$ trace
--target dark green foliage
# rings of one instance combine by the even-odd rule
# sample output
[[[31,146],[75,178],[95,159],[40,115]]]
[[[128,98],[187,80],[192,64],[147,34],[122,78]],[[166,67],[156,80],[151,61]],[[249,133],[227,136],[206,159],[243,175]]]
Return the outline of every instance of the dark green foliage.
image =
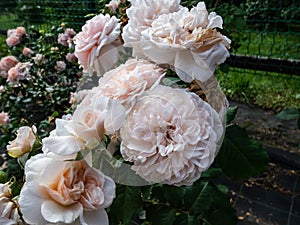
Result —
[[[249,138],[247,133],[245,129],[234,124],[227,127],[224,140],[220,151],[217,157],[219,164],[220,162],[221,167],[225,174],[232,178],[237,179],[241,179],[246,178],[257,175],[265,170],[268,164],[268,155],[259,142]]]

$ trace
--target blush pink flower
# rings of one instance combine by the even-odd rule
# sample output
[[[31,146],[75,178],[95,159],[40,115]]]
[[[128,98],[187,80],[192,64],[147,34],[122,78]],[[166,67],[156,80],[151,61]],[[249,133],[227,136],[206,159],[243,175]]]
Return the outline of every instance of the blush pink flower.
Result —
[[[118,58],[118,51],[115,47],[119,45],[118,39],[120,34],[120,25],[119,21],[115,16],[111,17],[107,14],[106,15],[100,14],[87,21],[85,25],[82,27],[82,31],[75,36],[75,54],[80,64],[84,70],[89,71],[105,72],[109,69],[117,62]]]
[[[56,64],[55,69],[60,72],[64,71],[66,68],[66,63],[63,61],[57,61]]]
[[[67,47],[71,44],[73,44],[73,38],[75,37],[76,33],[73,29],[69,28],[67,28],[64,33],[59,34],[58,37],[58,43],[66,47]]]
[[[13,83],[17,81],[17,80],[21,80],[24,79],[30,75],[30,71],[32,64],[29,62],[24,62],[26,63],[19,62],[16,66],[11,68],[8,72],[8,76],[7,78],[8,82]]]
[[[17,132],[17,137],[12,142],[11,140],[7,146],[7,148],[8,154],[12,157],[16,158],[28,152],[32,149],[33,145],[35,142],[36,138],[35,134],[37,131],[35,126],[31,127],[25,126],[21,127],[20,127]]]
[[[15,66],[18,62],[17,58],[16,58],[13,56],[8,56],[1,58],[0,63],[0,68],[5,71],[7,71],[11,68]]]
[[[212,163],[216,155],[218,143],[220,142],[224,131],[223,125],[217,112],[207,103],[203,101],[200,97],[193,93],[188,92],[182,89],[174,89],[170,87],[158,85],[158,86],[144,94],[137,103],[127,117],[120,131],[121,143],[121,153],[124,159],[133,163],[132,169],[148,182],[161,183],[180,186],[181,185],[190,185],[195,181],[200,178],[202,172],[208,169]]]
[[[160,80],[164,75],[164,70],[155,64],[149,62],[144,60],[129,59],[123,64],[116,68],[105,73],[103,77],[99,79],[98,92],[99,96],[106,96],[110,98],[119,100],[126,109],[130,109],[136,102],[139,96],[140,96],[147,90],[159,84]]]
[[[14,35],[9,36],[6,40],[6,44],[11,47],[14,46],[15,46],[21,43],[22,39],[20,36]]]
[[[26,29],[24,27],[20,26],[21,27],[17,27],[15,30],[16,35],[20,37],[21,37],[26,34]]]
[[[33,52],[30,48],[24,47],[22,52],[24,56],[30,56],[34,53]]]
[[[116,12],[116,10],[119,6],[120,2],[120,0],[111,0],[107,5],[106,3],[106,7],[108,7],[112,12]]]
[[[115,196],[115,184],[112,179],[106,176],[100,171],[89,166],[86,161],[65,161],[47,156],[43,154],[39,154],[29,159],[25,165],[25,171],[26,181],[24,184],[19,197],[19,205],[25,221],[30,224],[37,224],[42,225],[59,223],[60,224],[104,225],[108,225],[108,217],[105,208],[110,206]]]
[[[161,15],[170,13],[178,11],[182,7],[180,4],[180,0],[128,0],[131,2],[131,6],[125,11],[129,19],[127,24],[124,28],[122,33],[122,37],[124,41],[124,45],[127,47],[133,47],[133,56],[141,56],[141,52],[138,46],[141,36],[142,31],[150,27],[152,22]]]
[[[218,65],[224,62],[229,55],[230,40],[215,29],[222,28],[223,19],[212,11],[209,15],[204,2],[199,2],[196,7],[189,10],[185,8],[173,13],[162,15],[152,22],[151,26],[142,32],[141,41],[136,47],[141,47],[140,51],[142,52],[146,58],[160,64],[168,64],[172,66],[180,78],[186,82],[190,82],[195,79],[204,82],[213,76]]]
[[[3,127],[7,126],[10,121],[10,119],[8,113],[7,113],[3,111],[0,113],[0,126],[5,126]]]
[[[19,207],[17,202],[16,199],[12,198],[12,192],[10,187],[10,183],[6,183],[4,184],[0,184],[0,224],[10,225],[21,224],[22,224],[21,218],[19,214]]]
[[[82,150],[89,150],[93,149],[99,145],[105,134],[112,134],[119,130],[125,118],[125,110],[119,101],[101,96],[96,98],[91,99],[90,104],[79,104],[73,113],[72,120],[68,120],[56,119],[56,129],[50,133],[50,136],[43,139],[43,151],[46,153],[51,152],[58,155],[66,156],[75,154]]]
[[[66,58],[67,61],[73,63],[73,62],[77,62],[77,58],[74,53],[67,53]]]

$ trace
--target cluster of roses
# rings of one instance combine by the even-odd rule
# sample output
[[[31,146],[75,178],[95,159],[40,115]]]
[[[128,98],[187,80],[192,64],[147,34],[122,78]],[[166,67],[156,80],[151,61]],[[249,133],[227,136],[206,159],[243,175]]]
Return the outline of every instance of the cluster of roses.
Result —
[[[6,79],[7,83],[12,86],[17,85],[20,80],[29,79],[35,75],[42,74],[45,70],[46,65],[47,61],[44,55],[38,52],[36,53],[30,48],[23,46],[22,49],[22,55],[19,60],[15,56],[11,55],[5,56],[0,59],[0,78]],[[15,29],[11,29],[7,31],[7,37],[6,41],[9,47],[19,46],[22,42],[22,37],[27,36],[29,37],[24,27],[18,27]],[[74,49],[74,45],[73,38],[76,34],[74,30],[70,28],[67,28],[64,33],[59,34],[58,39],[58,43],[70,49]],[[7,126],[10,120],[7,112],[0,112],[0,126],[4,127]],[[53,69],[58,72],[63,72],[67,68],[66,62],[62,60],[58,60],[55,65]],[[68,52],[65,56],[66,61],[72,63],[77,62],[77,58],[74,53]],[[7,88],[3,85],[0,85],[0,94],[5,92]],[[53,53],[59,50],[57,47],[53,47],[50,49]]]
[[[129,19],[121,34],[121,25],[117,17],[106,15],[98,15],[87,21],[75,38],[75,53],[81,66],[89,73],[95,72],[100,76],[97,86],[74,94],[73,99],[76,104],[73,114],[56,120],[56,129],[47,137],[42,140],[42,153],[31,157],[25,164],[25,181],[18,200],[23,219],[30,224],[68,223],[77,224],[108,224],[108,218],[105,210],[112,202],[115,195],[115,182],[93,165],[93,150],[106,151],[112,156],[119,151],[125,163],[129,161],[132,174],[136,174],[148,183],[159,183],[179,186],[193,184],[212,163],[216,155],[224,133],[224,115],[227,105],[226,98],[222,95],[216,108],[189,90],[163,85],[167,68],[174,71],[183,82],[197,81],[205,90],[207,82],[214,78],[214,71],[229,55],[228,51],[230,40],[215,29],[222,28],[222,18],[213,12],[208,14],[204,2],[200,2],[190,10],[180,5],[180,0],[130,0],[131,5],[126,12]],[[17,157],[31,150],[35,139],[35,128],[20,128],[16,139],[7,146],[10,155]],[[131,47],[133,57],[118,65],[123,47]],[[132,180],[127,185],[141,185],[138,181]],[[79,154],[84,155],[83,159],[78,159]],[[122,44],[120,34],[124,43]]]

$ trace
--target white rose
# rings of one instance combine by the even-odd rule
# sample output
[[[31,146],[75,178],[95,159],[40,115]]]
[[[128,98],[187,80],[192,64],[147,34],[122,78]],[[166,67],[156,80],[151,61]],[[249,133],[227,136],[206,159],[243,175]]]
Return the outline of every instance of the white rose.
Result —
[[[119,101],[111,99],[107,97],[99,96],[98,97],[88,96],[92,98],[89,104],[80,104],[75,110],[71,120],[64,120],[60,119],[56,120],[56,129],[50,133],[50,136],[43,139],[43,151],[46,153],[51,152],[58,155],[64,155],[62,156],[72,155],[82,150],[89,150],[98,146],[105,134],[112,134],[119,130],[125,118],[125,110]]]
[[[9,186],[10,184],[8,183],[4,183],[6,184],[0,184],[0,224],[10,225],[21,224],[21,219],[19,214],[18,205],[16,201],[17,200],[12,199],[12,195],[11,190]]]
[[[180,0],[128,0],[131,2],[131,6],[125,11],[129,19],[127,24],[124,28],[122,33],[122,37],[124,41],[124,47],[133,47],[133,56],[141,56],[142,53],[138,45],[140,40],[142,31],[146,29],[151,26],[152,21],[159,17],[161,15],[170,13],[178,11],[182,7],[180,4]]]
[[[209,79],[214,73],[217,66],[225,61],[229,55],[228,48],[231,41],[220,33],[214,28],[222,28],[222,18],[214,13],[208,13],[203,2],[199,2],[197,6],[189,11],[187,8],[182,8],[176,12],[160,16],[152,22],[151,26],[142,32],[141,42],[136,44],[136,48],[142,48],[138,51],[142,51],[145,57],[159,64],[168,64],[172,66],[180,78],[186,82],[190,82],[195,79],[199,80],[203,82]]]
[[[160,81],[160,80],[164,75],[164,70],[155,64],[149,62],[144,60],[128,59],[126,63],[121,65],[115,69],[109,71],[105,73],[103,77],[99,79],[98,94],[102,96],[106,96],[110,98],[119,100],[126,109],[130,110],[131,108],[136,102],[139,96],[141,95],[147,90],[157,85]]]
[[[112,179],[106,176],[100,171],[90,167],[85,161],[63,161],[49,157],[43,154],[39,154],[29,159],[25,166],[25,171],[26,181],[24,184],[19,197],[19,205],[25,221],[30,224],[34,224],[45,225],[51,223],[75,224],[90,225],[108,225],[108,218],[105,210],[112,202],[115,195],[115,184]]]
[[[82,31],[77,34],[74,39],[75,45],[75,51],[74,53],[83,69],[91,72],[96,71],[102,74],[108,70],[112,68],[118,59],[118,49],[116,48],[119,44],[117,40],[120,34],[120,24],[118,19],[114,16],[100,14],[87,21],[85,25],[82,27]]]
[[[16,158],[30,151],[36,139],[35,132],[36,134],[37,130],[35,126],[31,127],[25,126],[21,127],[17,130],[17,136],[15,140],[9,142],[9,145],[7,145],[8,154],[12,157]]]
[[[222,137],[224,130],[223,125],[218,114],[211,106],[194,93],[187,92],[182,89],[174,89],[170,87],[160,85],[146,93],[140,99],[126,119],[124,125],[120,130],[121,144],[121,153],[126,161],[134,162],[132,169],[139,175],[149,182],[172,184],[173,185],[190,185],[199,178],[202,172],[209,168],[216,155],[217,149],[217,145]]]

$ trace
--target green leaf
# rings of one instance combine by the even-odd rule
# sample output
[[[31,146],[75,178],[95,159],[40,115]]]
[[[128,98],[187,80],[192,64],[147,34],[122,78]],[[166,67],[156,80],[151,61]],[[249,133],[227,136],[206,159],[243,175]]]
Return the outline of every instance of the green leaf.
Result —
[[[0,170],[0,183],[5,183],[6,182],[8,177],[6,173]]]
[[[212,167],[210,168],[201,174],[201,178],[213,178],[218,176],[222,173],[222,169],[220,168],[214,168]]]
[[[256,175],[265,170],[268,164],[268,156],[267,152],[263,149],[260,143],[248,137],[248,135],[245,129],[238,126],[239,125],[233,124],[235,125],[228,126],[226,130],[224,140],[221,148],[217,158],[220,165],[225,174],[232,178],[237,179],[247,178]]]
[[[174,224],[175,225],[202,225],[201,221],[202,220],[193,215],[183,214],[181,214],[177,216],[175,221]]]
[[[238,109],[238,107],[236,106],[232,107],[229,107],[226,114],[226,124],[230,124],[234,119],[237,113]]]
[[[121,222],[124,224],[129,224],[130,220],[134,217],[137,212],[141,207],[142,203],[141,193],[139,187],[128,186],[122,185],[118,185],[117,190],[116,198],[115,198],[111,207],[109,213],[110,220],[112,224],[118,224]]]
[[[162,205],[151,205],[148,209],[146,215],[147,220],[151,222],[154,225],[173,225],[175,220],[176,214],[176,210],[168,206]]]
[[[166,185],[165,187],[164,185],[164,196],[167,202],[171,205],[177,208],[181,208],[183,205],[183,199],[185,192],[183,187],[178,187]]]
[[[204,211],[205,210],[209,209],[212,203],[213,188],[212,187],[207,181],[197,196],[194,196],[194,202],[191,207],[190,210],[193,214],[198,214]]]
[[[278,112],[277,117],[282,118],[280,119],[288,120],[298,118],[300,115],[300,111],[296,108],[289,108],[285,109],[279,113]]]

